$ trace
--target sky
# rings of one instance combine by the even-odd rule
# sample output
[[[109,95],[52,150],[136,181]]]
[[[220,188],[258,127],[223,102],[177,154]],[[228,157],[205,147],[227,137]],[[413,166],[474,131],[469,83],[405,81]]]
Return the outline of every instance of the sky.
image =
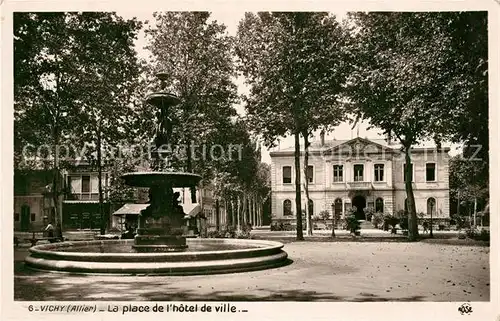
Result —
[[[326,140],[332,139],[343,140],[351,139],[357,136],[370,139],[379,139],[384,137],[380,130],[373,129],[369,129],[369,124],[365,121],[358,124],[353,129],[353,125],[347,122],[341,124],[325,135]],[[213,11],[211,17],[215,20],[226,25],[228,34],[234,36],[236,35],[238,23],[244,16],[245,10],[238,11],[233,8],[229,11]],[[125,18],[130,19],[134,17],[142,21],[147,21],[154,24],[153,12],[141,12],[136,10],[133,11],[117,10],[117,14]],[[137,53],[141,58],[148,59],[148,51],[144,49],[147,43],[144,32],[142,30],[135,44]],[[279,147],[273,149],[293,147],[294,142],[293,137],[287,137],[280,140]],[[239,95],[248,92],[248,88],[245,86],[243,78],[239,78],[235,81],[238,87]],[[269,155],[270,150],[262,145],[262,161],[271,164],[271,159]],[[346,15],[346,10],[333,13],[337,16],[337,19],[342,20]],[[243,115],[245,112],[243,105],[234,106],[239,114]],[[451,155],[457,154],[459,145],[452,145]],[[311,141],[319,140],[319,133],[315,133]]]

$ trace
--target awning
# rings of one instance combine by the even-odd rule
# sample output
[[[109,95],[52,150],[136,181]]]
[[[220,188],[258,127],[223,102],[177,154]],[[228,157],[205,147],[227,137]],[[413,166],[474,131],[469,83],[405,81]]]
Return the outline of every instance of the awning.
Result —
[[[63,203],[68,204],[97,204],[100,202],[97,200],[64,200]]]
[[[148,204],[126,204],[112,214],[115,215],[140,215],[141,211],[145,209],[150,205]],[[200,205],[195,203],[196,204],[184,204],[182,205],[184,213],[186,213],[187,216],[194,217],[202,213]]]
[[[140,214],[142,210],[146,209],[149,204],[126,204],[112,214],[115,215],[140,215]]]
[[[200,214],[201,212],[201,207],[199,204],[195,203],[196,204],[183,204],[183,209],[186,214],[186,216],[193,217],[194,217]]]

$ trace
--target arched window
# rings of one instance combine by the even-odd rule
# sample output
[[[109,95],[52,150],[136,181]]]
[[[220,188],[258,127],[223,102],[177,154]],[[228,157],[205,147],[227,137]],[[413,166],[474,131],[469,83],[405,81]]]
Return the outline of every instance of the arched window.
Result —
[[[435,215],[436,213],[436,200],[433,198],[429,198],[427,201],[427,215]]]
[[[382,213],[384,213],[384,200],[381,198],[377,198],[375,202],[375,212]]]
[[[309,213],[311,216],[311,218],[314,214],[314,204],[313,200],[309,199],[308,205],[309,203],[308,209]]]
[[[287,199],[283,203],[283,215],[286,216],[291,216],[292,214],[292,206],[291,201]]]

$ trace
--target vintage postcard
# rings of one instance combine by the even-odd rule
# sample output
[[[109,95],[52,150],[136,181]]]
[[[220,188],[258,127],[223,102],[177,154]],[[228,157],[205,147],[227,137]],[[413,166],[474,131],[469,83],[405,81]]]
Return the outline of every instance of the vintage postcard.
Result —
[[[422,318],[456,320],[500,320],[498,277],[498,137],[500,1],[496,0],[468,1],[260,1],[248,3],[233,1],[4,1],[2,7],[2,216],[2,320],[131,319],[156,317],[165,320],[194,319],[285,320],[300,318],[316,320],[417,320]]]

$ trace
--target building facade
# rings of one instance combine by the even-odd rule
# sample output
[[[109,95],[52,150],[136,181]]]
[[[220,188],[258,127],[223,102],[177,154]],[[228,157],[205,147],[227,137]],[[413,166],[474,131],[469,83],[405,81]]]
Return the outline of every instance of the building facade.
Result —
[[[309,147],[308,181],[310,202],[309,209],[313,216],[327,210],[331,218],[334,212],[338,217],[345,217],[346,213],[353,211],[358,219],[364,219],[364,209],[371,208],[376,212],[387,214],[393,214],[406,209],[405,173],[405,156],[399,146],[384,140],[371,140],[359,137],[349,140],[334,140],[325,142],[323,138]],[[412,182],[417,212],[421,217],[446,222],[449,218],[449,184],[448,172],[449,148],[428,148],[414,148],[411,153],[412,165]],[[295,183],[294,148],[271,151],[272,221],[295,221]],[[306,204],[305,195],[303,191],[301,204]],[[304,182],[304,174],[301,168],[301,182]],[[304,159],[301,151],[301,167]]]
[[[63,218],[63,228],[68,229],[99,229],[101,225],[101,218],[99,206],[99,199],[98,188],[99,180],[98,172],[95,167],[85,162],[81,161],[70,170],[65,171],[64,175],[65,189],[65,193],[62,206]],[[107,201],[107,188],[109,184],[108,172],[102,171],[102,185],[104,196],[103,211],[109,218],[110,205]]]
[[[45,170],[21,171],[16,170],[14,173],[14,229],[20,231],[42,230],[49,221],[55,222],[55,211],[50,187],[52,183],[53,175],[51,171]]]

